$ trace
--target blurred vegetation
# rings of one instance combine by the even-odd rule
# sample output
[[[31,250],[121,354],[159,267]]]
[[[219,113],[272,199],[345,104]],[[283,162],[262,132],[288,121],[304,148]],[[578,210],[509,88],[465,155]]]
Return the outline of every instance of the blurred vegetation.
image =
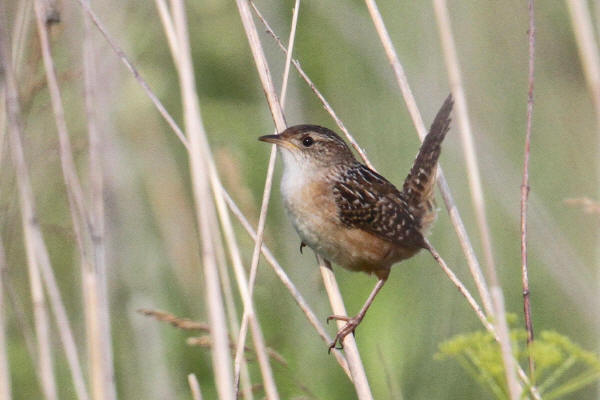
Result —
[[[190,399],[186,375],[196,373],[206,399],[216,398],[209,350],[186,345],[186,334],[138,315],[137,308],[161,309],[199,321],[207,321],[186,151],[100,35],[96,35],[97,67],[102,80],[97,111],[103,128],[110,302],[117,387],[121,399]],[[564,203],[565,198],[597,197],[599,184],[596,122],[564,2],[539,0],[536,4],[537,47],[530,183],[529,259],[534,329],[564,334],[564,338],[542,333],[537,351],[549,357],[560,349],[562,362],[570,353],[564,348],[597,350],[599,326],[597,236],[600,218]],[[453,0],[449,5],[481,170],[496,259],[508,311],[522,310],[519,234],[519,201],[527,95],[527,5],[524,1],[468,2]],[[489,391],[477,385],[457,363],[434,361],[439,344],[456,335],[480,329],[480,323],[428,253],[424,253],[398,265],[355,335],[375,399],[490,399]],[[294,54],[384,176],[400,185],[420,144],[363,1],[303,1]],[[235,3],[209,0],[187,3],[188,21],[202,115],[222,180],[246,216],[256,226],[269,149],[255,138],[274,130]],[[18,72],[24,123],[26,157],[31,170],[41,224],[82,356],[86,355],[80,269],[58,155],[58,146],[34,23],[30,25],[24,60]],[[272,362],[281,398],[355,399],[354,388],[269,267],[261,260],[254,297],[266,343],[286,360],[287,368]],[[4,136],[0,135],[0,231],[8,261],[7,283],[17,304],[6,301],[9,360],[15,400],[40,398],[34,365],[27,352],[25,337],[29,332],[20,322],[19,309],[31,330],[31,306],[15,178]],[[379,5],[427,125],[450,90],[430,1],[380,0]],[[91,3],[113,38],[122,46],[168,109],[181,124],[181,104],[177,77],[153,1],[108,0]],[[86,183],[88,163],[81,55],[82,17],[77,1],[62,1],[60,23],[52,28],[53,50],[63,92],[67,120],[82,180]],[[299,240],[285,216],[276,189],[270,207],[265,241],[323,322],[331,311],[312,252],[298,253]],[[481,255],[458,130],[455,123],[445,142],[441,162],[476,250]],[[312,93],[292,70],[286,112],[287,124],[310,123],[336,128]],[[459,244],[445,211],[441,211],[430,240],[468,287],[474,289]],[[373,286],[374,278],[334,268],[349,312],[356,313]],[[293,1],[256,1],[257,5],[281,38],[287,38]],[[60,399],[75,398],[65,361],[54,329]],[[270,37],[261,36],[278,87],[285,58]],[[245,263],[249,265],[253,244],[241,227],[235,224]],[[599,397],[593,384],[563,398],[589,400]],[[250,364],[253,382],[260,382],[258,366]],[[485,336],[466,336],[460,340],[484,342]],[[17,4],[8,3],[13,14]]]

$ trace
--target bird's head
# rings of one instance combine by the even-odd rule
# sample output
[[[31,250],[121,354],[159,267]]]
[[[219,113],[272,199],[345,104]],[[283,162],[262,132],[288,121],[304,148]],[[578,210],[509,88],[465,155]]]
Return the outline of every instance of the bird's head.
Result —
[[[346,144],[336,133],[329,129],[315,125],[297,125],[288,128],[279,134],[275,135],[268,135],[259,137],[259,140],[270,143],[276,144],[283,154],[284,162],[288,165],[292,163],[298,164],[304,167],[327,167],[355,161],[354,156]]]

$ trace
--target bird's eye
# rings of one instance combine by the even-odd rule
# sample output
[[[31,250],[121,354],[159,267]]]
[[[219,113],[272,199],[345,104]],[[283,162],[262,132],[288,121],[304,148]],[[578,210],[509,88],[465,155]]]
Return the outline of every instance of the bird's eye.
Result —
[[[310,147],[314,142],[314,141],[311,136],[307,136],[303,138],[302,143],[305,147]]]

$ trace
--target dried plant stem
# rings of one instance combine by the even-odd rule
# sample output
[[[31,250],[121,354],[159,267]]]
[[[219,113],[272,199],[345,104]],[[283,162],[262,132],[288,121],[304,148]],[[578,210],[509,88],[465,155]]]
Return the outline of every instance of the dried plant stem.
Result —
[[[10,372],[7,353],[5,330],[5,320],[4,289],[6,287],[5,278],[7,270],[5,255],[2,239],[0,236],[0,399],[12,400],[11,389]]]
[[[336,114],[331,106],[302,68],[299,62],[295,59],[291,59],[291,62],[294,66],[301,77],[309,86],[322,104],[325,109],[332,117],[337,125],[344,134],[361,158],[371,169],[376,170],[372,163],[368,159],[365,152],[347,129],[340,118]],[[258,18],[262,22],[266,29],[287,57],[286,60],[290,57],[288,50],[283,44],[278,36],[271,27],[255,4],[251,2],[252,7]]]
[[[187,147],[187,139],[184,135],[183,132],[168,113],[156,95],[141,76],[138,71],[130,61],[126,54],[116,45],[114,40],[110,36],[104,26],[92,10],[80,0],[77,0],[85,11],[91,18],[118,57],[126,66],[143,89],[153,101],[157,109],[181,141]],[[275,272],[291,295],[304,313],[311,324],[325,343],[329,344],[331,340],[321,324],[293,283],[268,249],[263,245],[262,250],[266,260],[273,267]],[[248,221],[219,182],[218,189],[222,194],[227,204],[238,219],[254,240],[256,239],[256,234]],[[351,378],[345,358],[340,352],[334,349],[333,353],[336,359],[346,374]],[[217,188],[216,184],[213,188]]]
[[[402,66],[397,55],[380,13],[374,0],[365,0],[368,9],[387,56],[395,75],[402,94],[420,139],[423,140],[427,132],[418,108]],[[465,229],[464,225],[452,198],[449,188],[441,167],[438,166],[438,185],[453,224],[466,257],[472,275],[476,285],[485,310],[488,315],[493,315],[491,296],[484,277]]]
[[[514,367],[508,324],[505,319],[505,314],[502,290],[498,279],[493,255],[491,235],[487,219],[484,196],[470,120],[468,114],[467,105],[458,57],[453,36],[446,0],[434,0],[434,7],[451,88],[456,102],[457,121],[460,129],[467,169],[467,173],[472,200],[482,244],[487,274],[490,284],[491,298],[499,337],[508,385],[510,389],[511,398],[517,398],[520,391]]]
[[[567,4],[571,18],[573,28],[584,73],[588,88],[594,108],[596,120],[597,150],[597,154],[600,155],[600,58],[599,49],[594,30],[592,20],[587,2],[580,0],[567,0]],[[600,286],[600,227],[596,229],[596,291]],[[600,157],[596,157],[596,162],[597,176],[600,176]],[[600,198],[600,183],[597,188],[597,194],[599,200]],[[600,333],[600,324],[597,324],[596,329]],[[597,11],[600,10],[596,3]]]
[[[86,0],[75,0],[80,4],[83,9],[88,15],[94,24],[119,58],[127,68],[133,74],[135,78],[159,112],[178,137],[183,145],[189,150],[189,145],[188,140],[183,132],[178,126],[175,121],[165,108],[148,84],[145,79],[142,78],[137,69],[124,52],[116,43],[108,33],[108,32],[97,16],[85,1]]]
[[[213,234],[210,224],[210,213],[214,211],[209,188],[205,163],[202,157],[204,153],[202,142],[205,135],[200,114],[200,107],[195,91],[195,81],[190,53],[189,39],[187,31],[187,24],[183,1],[173,0],[171,4],[175,29],[178,41],[179,57],[176,61],[180,64],[178,70],[183,102],[185,126],[189,144],[188,151],[197,221],[200,233],[206,298],[209,323],[211,327],[211,337],[213,345],[211,346],[212,364],[217,391],[220,399],[235,399],[232,375],[227,329],[225,319],[225,315],[216,262],[214,244],[211,238]]]
[[[90,135],[92,186],[94,206],[94,224],[86,207],[83,192],[77,174],[66,124],[60,91],[53,63],[42,6],[39,0],[35,0],[36,18],[47,80],[59,138],[59,151],[75,235],[80,253],[82,268],[82,285],[84,290],[86,330],[91,371],[93,396],[97,399],[116,399],[116,391],[112,361],[112,350],[110,334],[109,315],[105,283],[106,279],[104,249],[102,241],[102,194],[101,181],[96,170],[98,141],[93,110],[93,101],[91,97],[93,72],[89,70],[93,67],[92,50],[88,41],[84,40],[84,59],[86,98],[86,108]],[[87,394],[81,377],[73,377],[78,386],[76,389],[79,399],[87,399]],[[78,360],[71,360],[71,364],[78,364]]]
[[[289,72],[290,56],[286,61],[280,98],[282,102],[278,101],[267,63],[251,16],[249,12],[247,3],[238,2],[238,7],[254,57],[270,108],[276,108],[271,110],[276,126],[276,131],[282,131],[287,126],[283,115]],[[271,149],[260,212],[256,238],[250,267],[249,288],[249,295],[252,297],[263,238],[272,184],[274,168],[277,154],[276,146],[272,145]],[[245,309],[238,340],[235,358],[235,380],[238,382],[239,368],[243,355],[246,337],[248,318],[248,313]],[[290,43],[293,43],[299,10],[299,1],[296,1],[290,32]]]
[[[364,370],[354,335],[347,335],[343,341],[344,351],[348,360],[348,363],[357,394],[359,400],[373,399],[366,374]],[[340,292],[330,263],[319,255],[317,255],[320,270],[328,295],[333,314],[341,316],[348,316],[342,297],[335,294]],[[340,329],[345,325],[345,321],[337,320],[338,329]]]
[[[529,376],[533,381],[535,372],[532,344],[533,346],[534,334],[532,321],[527,259],[527,215],[528,197],[530,189],[529,182],[529,168],[530,146],[532,123],[534,85],[535,35],[534,0],[528,0],[529,21],[528,38],[528,50],[529,54],[528,67],[528,84],[527,117],[524,150],[524,158],[523,175],[521,187],[521,199],[520,203],[521,213],[521,253],[522,275],[523,298],[524,306],[525,326],[527,331],[527,338],[529,369]]]
[[[232,338],[238,336],[240,331],[240,326],[232,288],[227,268],[227,263],[223,244],[220,236],[216,235],[214,237],[217,253],[217,261],[222,288],[225,298],[225,304]],[[239,367],[234,364],[234,388],[239,389],[238,380],[241,384],[241,394],[244,399],[253,400],[252,386],[246,358],[242,358]],[[249,317],[249,323],[258,325],[254,329],[258,329],[260,333],[258,348],[267,354],[267,351],[263,336],[254,311],[254,305],[251,304],[252,313]],[[239,254],[239,247],[234,235],[232,239],[226,239],[230,255],[233,261],[233,253]],[[239,267],[243,275],[243,279],[237,279],[238,269],[234,267],[236,275],[236,280],[240,285],[247,289],[247,281],[245,278],[245,271],[239,258]],[[222,198],[214,193],[218,191],[213,190],[213,194],[216,202],[221,205],[216,208],[227,208]],[[218,221],[211,221],[214,225],[213,231],[218,232],[219,230]],[[243,301],[251,301],[248,295]],[[219,217],[222,221],[221,212],[219,209]],[[239,368],[239,375],[236,374],[236,368]],[[225,221],[222,226],[226,226]],[[213,186],[211,178],[211,187]],[[233,239],[233,243],[229,242]]]
[[[326,344],[331,343],[331,339],[320,322],[303,297],[277,261],[266,245],[262,244],[262,252],[265,259],[272,267],[274,271],[288,290],[300,308],[306,316],[310,324],[314,327],[318,334]],[[256,232],[229,195],[224,189],[221,189],[228,206],[250,236],[254,241],[256,237]],[[352,379],[348,365],[342,353],[338,349],[333,349],[332,353],[348,377]]]
[[[460,242],[478,291],[481,297],[484,309],[488,315],[494,316],[494,312],[490,293],[461,218],[452,196],[441,167],[438,166],[438,185],[450,217]],[[423,140],[426,130],[402,67],[381,16],[374,0],[365,0],[377,31],[379,35],[389,61],[392,66],[410,114],[419,136]],[[526,384],[530,383],[527,376],[516,362],[518,377]],[[539,398],[536,388],[530,385],[529,390],[535,398]],[[498,341],[499,336],[495,335]]]
[[[189,386],[192,393],[192,396],[193,400],[202,400],[202,395],[199,383],[195,375],[195,374],[192,373],[187,376]]]
[[[84,297],[89,305],[86,310],[87,335],[89,339],[88,349],[93,370],[92,374],[96,383],[94,389],[95,399],[117,399],[114,377],[113,355],[107,282],[107,273],[104,222],[104,182],[102,162],[102,138],[96,113],[97,106],[96,97],[98,90],[98,78],[96,69],[95,52],[91,32],[91,21],[86,14],[82,13],[84,24],[83,52],[85,102],[89,142],[89,171],[91,198],[91,206],[89,210],[89,230],[92,260],[83,271]],[[89,0],[85,0],[88,5]]]
[[[8,32],[5,2],[0,2],[0,61],[2,65],[4,76],[4,88],[7,113],[9,144],[18,186],[25,245],[26,250],[34,319],[37,343],[37,367],[40,377],[43,396],[48,400],[57,400],[56,384],[52,357],[48,313],[42,286],[36,242],[36,237],[39,232],[35,210],[33,203],[33,195],[28,168],[26,163],[21,140],[20,108],[18,103],[17,86],[11,63],[10,49],[8,41]]]
[[[13,66],[18,76],[19,66],[20,68],[26,45],[26,40],[28,36],[28,32],[31,21],[31,13],[33,0],[22,0],[18,4],[13,30],[12,40],[13,44],[12,49],[12,60]]]
[[[286,124],[281,105],[279,102],[264,53],[249,9],[247,0],[238,0],[236,1],[241,18],[250,46],[257,69],[277,131],[281,132],[285,129]],[[256,238],[250,266],[249,289],[250,296],[252,296],[263,238],[273,179],[273,175],[277,153],[276,146],[272,144],[267,171],[260,212]],[[235,360],[236,367],[240,363],[245,342],[247,327],[247,311],[245,310],[237,345]]]
[[[270,366],[265,344],[260,327],[254,313],[254,308],[251,302],[251,297],[247,291],[248,287],[237,245],[231,238],[233,237],[233,230],[230,225],[225,222],[225,235],[228,241],[229,250],[237,254],[237,258],[233,256],[237,280],[245,307],[250,310],[249,317],[251,327],[253,334],[253,339],[263,379],[263,383],[270,398],[278,398],[276,387]],[[212,188],[220,184],[204,130],[203,129],[201,137],[203,154],[202,155],[206,164]],[[181,41],[174,41],[172,37],[169,42],[173,49],[174,58],[179,55],[180,58],[185,56],[186,50],[189,54],[189,49],[177,46]],[[222,212],[226,208],[223,200],[220,196],[215,195],[215,200],[221,219],[223,219]],[[251,396],[251,390],[247,371],[244,372],[246,382],[244,392]],[[166,7],[158,7],[163,21],[169,18]],[[176,59],[176,64],[179,70],[181,74],[186,65]],[[210,217],[213,222],[213,229],[219,229],[214,218],[214,213],[210,213]],[[236,322],[232,326],[236,334],[239,329]],[[168,23],[165,25],[168,37],[169,33]],[[181,21],[175,25],[175,32],[177,32],[178,24],[183,22]],[[243,359],[237,366],[244,363]],[[191,60],[184,62],[191,64]],[[218,193],[213,189],[213,194]],[[201,118],[198,113],[197,118]],[[230,314],[230,319],[234,316]]]
[[[285,127],[285,122],[281,108],[274,90],[267,64],[258,35],[251,13],[248,0],[236,0],[237,4],[250,45],[261,80],[277,129],[280,131]],[[359,357],[354,356],[359,353],[346,353],[348,358],[348,362],[352,376],[353,382],[359,396],[365,394],[365,386],[368,391],[368,385],[364,371],[364,367],[361,362]],[[260,250],[262,236],[260,221],[265,215],[266,209],[265,205],[270,189],[272,174],[271,162],[270,164],[265,187],[265,194],[257,231],[256,247]],[[332,275],[330,279],[324,282],[331,302],[336,303],[342,303],[342,298],[337,285],[333,286],[332,283],[336,281]],[[250,285],[252,285],[252,274],[250,280]],[[275,150],[276,149],[272,149],[272,157]],[[255,258],[253,254],[253,267]],[[256,256],[256,263],[258,260],[258,256]]]

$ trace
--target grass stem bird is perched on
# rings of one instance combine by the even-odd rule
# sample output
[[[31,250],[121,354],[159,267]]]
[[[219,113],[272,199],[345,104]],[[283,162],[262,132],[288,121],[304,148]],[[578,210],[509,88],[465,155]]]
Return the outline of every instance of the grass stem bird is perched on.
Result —
[[[359,325],[369,307],[387,279],[393,264],[411,257],[424,248],[431,250],[425,236],[435,218],[436,212],[433,193],[436,180],[437,162],[441,149],[441,144],[449,128],[453,100],[450,94],[437,115],[420,149],[413,166],[405,181],[401,191],[383,177],[358,161],[344,141],[334,132],[324,127],[313,125],[299,125],[290,127],[278,135],[261,136],[258,140],[276,144],[281,151],[284,163],[284,170],[281,182],[281,190],[286,211],[301,239],[301,247],[307,245],[324,258],[350,270],[375,274],[379,280],[358,314],[352,318],[334,315],[327,318],[347,321],[330,345],[330,351]]]

